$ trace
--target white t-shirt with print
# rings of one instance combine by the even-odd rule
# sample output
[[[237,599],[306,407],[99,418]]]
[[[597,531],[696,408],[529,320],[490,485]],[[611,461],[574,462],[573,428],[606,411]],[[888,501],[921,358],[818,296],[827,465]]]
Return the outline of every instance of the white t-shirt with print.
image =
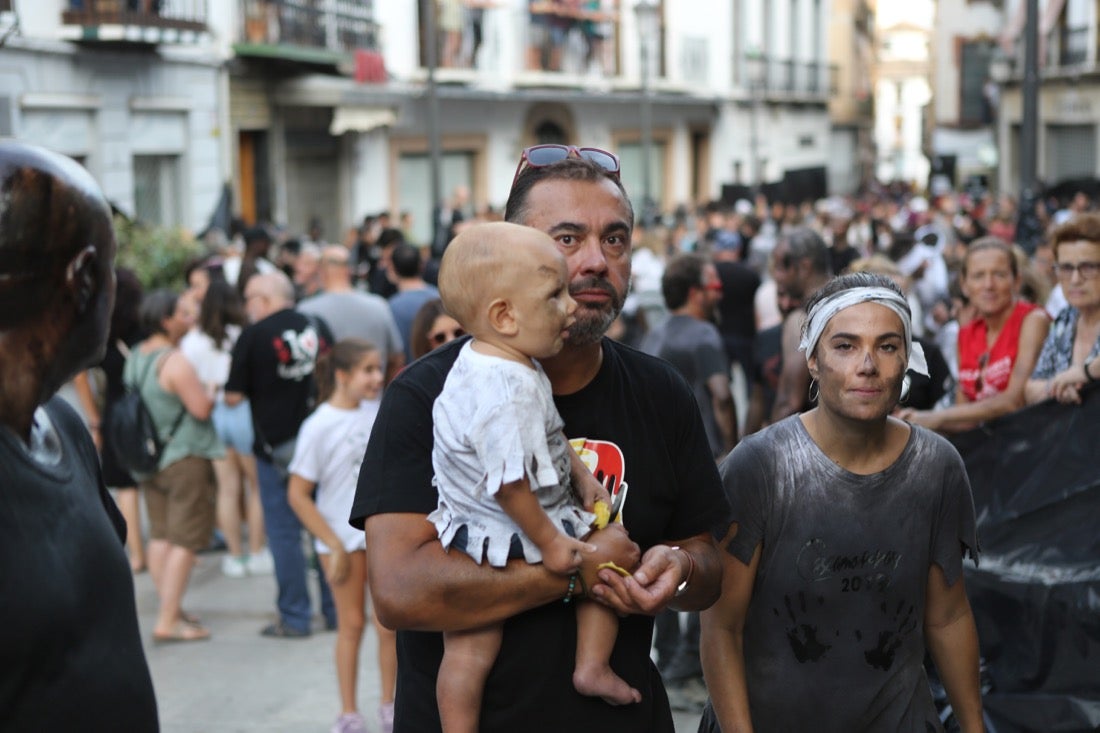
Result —
[[[379,400],[362,401],[357,409],[342,409],[323,403],[304,421],[299,432],[294,455],[289,467],[290,472],[317,484],[315,500],[319,512],[340,539],[347,552],[365,549],[364,532],[352,527],[348,523],[362,461],[379,406]],[[317,552],[324,554],[331,553],[330,549],[318,539],[314,541]]]

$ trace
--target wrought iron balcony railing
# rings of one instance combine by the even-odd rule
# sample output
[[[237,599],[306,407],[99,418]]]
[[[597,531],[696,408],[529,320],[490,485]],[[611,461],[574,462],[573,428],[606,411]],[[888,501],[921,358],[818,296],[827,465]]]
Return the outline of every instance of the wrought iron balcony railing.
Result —
[[[84,40],[93,40],[100,37],[95,30],[107,26],[200,32],[206,31],[206,0],[69,0],[67,7],[62,13],[62,24],[66,26],[77,26],[85,30],[82,36]],[[120,40],[110,37],[104,40]]]
[[[361,0],[244,0],[240,6],[242,15],[240,43],[252,47],[268,47],[262,55],[285,55],[292,58],[296,51],[312,51],[335,56],[349,56],[358,51],[379,51],[379,26],[373,19],[373,2]]]

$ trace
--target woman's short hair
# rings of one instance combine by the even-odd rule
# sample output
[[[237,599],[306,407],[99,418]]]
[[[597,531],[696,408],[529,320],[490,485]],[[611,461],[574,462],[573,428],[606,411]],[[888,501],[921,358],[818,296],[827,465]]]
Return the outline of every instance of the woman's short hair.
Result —
[[[1100,214],[1092,213],[1083,213],[1075,216],[1067,222],[1054,229],[1050,236],[1050,242],[1057,260],[1057,251],[1060,244],[1070,242],[1084,241],[1100,245]]]
[[[139,313],[140,321],[143,332],[148,335],[159,333],[165,334],[163,321],[172,316],[175,311],[179,297],[177,293],[169,289],[158,289],[146,295],[142,301]]]
[[[1013,277],[1018,277],[1020,273],[1017,260],[1011,245],[1001,238],[989,235],[973,240],[967,247],[966,253],[961,266],[961,275],[966,278],[968,263],[971,255],[977,252],[991,250],[1003,252],[1008,260]]]

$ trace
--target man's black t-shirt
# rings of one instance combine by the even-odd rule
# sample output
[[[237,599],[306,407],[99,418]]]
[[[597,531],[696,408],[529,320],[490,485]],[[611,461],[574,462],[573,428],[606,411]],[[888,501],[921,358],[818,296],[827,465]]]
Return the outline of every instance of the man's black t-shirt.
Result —
[[[724,534],[729,522],[729,509],[719,487],[717,473],[693,396],[684,380],[669,364],[607,339],[603,341],[603,363],[595,379],[578,393],[554,397],[568,436],[590,468],[627,482],[629,490],[622,514],[628,532],[644,551],[656,543],[680,540],[708,531]],[[672,733],[673,725],[666,695],[649,656],[653,618],[635,615],[622,619],[610,665],[644,696],[640,704],[617,707],[577,694],[572,685],[575,645],[575,613],[571,606],[555,602],[519,615],[505,622],[503,647],[486,684],[481,716],[481,731],[535,733],[539,731]],[[438,497],[431,483],[432,407],[464,338],[439,349],[406,368],[386,390],[360,474],[350,522],[359,528],[373,514],[400,512],[426,514],[435,509]],[[395,733],[440,731],[435,698],[436,675],[442,654],[442,636],[437,633],[399,631]]]
[[[103,484],[95,449],[80,419],[64,401],[56,396],[44,406],[60,447],[60,459],[55,463],[37,459],[11,431],[0,427],[0,470],[5,478],[0,497],[0,716],[0,729],[16,731],[65,731],[93,729],[142,733],[159,729],[154,692],[139,635],[132,575],[124,551],[125,524]]]
[[[295,437],[300,426],[310,411],[314,389],[313,375],[317,357],[332,347],[333,337],[327,325],[320,319],[307,316],[290,309],[283,309],[244,329],[233,349],[231,368],[225,391],[242,393],[248,397],[256,435],[254,449],[257,455],[268,455],[263,442],[273,447]]]

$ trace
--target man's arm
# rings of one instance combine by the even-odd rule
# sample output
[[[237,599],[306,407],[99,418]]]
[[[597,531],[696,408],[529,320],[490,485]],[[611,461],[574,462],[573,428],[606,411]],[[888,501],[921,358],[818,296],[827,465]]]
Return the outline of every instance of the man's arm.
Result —
[[[775,423],[790,415],[798,413],[803,405],[809,388],[810,377],[805,358],[798,349],[801,335],[802,310],[791,312],[783,323],[781,344],[782,368],[770,422]]]
[[[726,552],[721,552],[722,574],[722,595],[716,604],[701,614],[701,630],[700,653],[704,675],[716,716],[724,733],[744,733],[752,731],[745,670],[743,634],[754,582],[762,550],[758,545],[748,566]]]
[[[501,622],[521,612],[564,598],[569,585],[567,580],[550,572],[541,565],[531,565],[522,560],[511,560],[503,570],[477,564],[462,551],[446,552],[439,541],[435,527],[419,513],[384,513],[368,517],[365,524],[369,585],[379,620],[387,628],[432,631],[464,630]],[[598,547],[597,551],[583,558],[581,573],[591,572],[599,564],[610,560],[628,568],[637,563],[638,548],[617,525],[593,534],[585,541]]]
[[[984,730],[979,675],[979,643],[975,624],[961,574],[952,587],[948,586],[941,567],[933,563],[928,575],[924,628],[928,647],[945,688],[962,731],[966,733],[979,733]]]
[[[730,387],[728,374],[722,373],[715,373],[708,378],[706,384],[711,397],[712,409],[716,423],[722,435],[724,452],[728,453],[737,443],[739,438],[737,429],[735,404]]]

